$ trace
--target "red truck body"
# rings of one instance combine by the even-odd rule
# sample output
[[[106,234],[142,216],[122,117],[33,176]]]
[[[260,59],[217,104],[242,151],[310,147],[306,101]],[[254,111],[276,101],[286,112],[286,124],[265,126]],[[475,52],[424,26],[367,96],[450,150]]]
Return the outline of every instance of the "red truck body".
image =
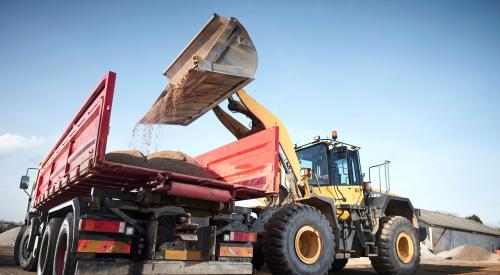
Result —
[[[279,168],[278,159],[278,127],[269,129],[211,151],[196,158],[199,163],[216,176],[216,180],[121,164],[107,161],[105,157],[116,75],[112,72],[108,72],[102,78],[56,144],[40,165],[39,176],[34,194],[33,208],[49,208],[79,196],[90,196],[92,187],[99,187],[132,190],[148,186],[154,191],[173,196],[186,197],[216,201],[242,200],[267,196],[277,193],[279,184],[278,175]]]

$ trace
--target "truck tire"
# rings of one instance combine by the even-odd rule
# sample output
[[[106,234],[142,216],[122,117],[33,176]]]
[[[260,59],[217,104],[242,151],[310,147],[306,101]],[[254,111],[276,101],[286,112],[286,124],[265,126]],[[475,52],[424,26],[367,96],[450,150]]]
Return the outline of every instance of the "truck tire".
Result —
[[[48,275],[52,274],[52,266],[54,251],[57,239],[58,234],[63,220],[62,218],[54,218],[49,221],[43,234],[42,239],[39,250],[38,256],[38,260],[37,271],[38,275]]]
[[[274,212],[269,222],[264,225],[265,230],[263,236],[263,253],[269,269],[273,274],[327,274],[334,257],[334,251],[335,245],[333,237],[332,229],[329,223],[319,210],[313,207],[306,205],[296,204],[283,207]]]
[[[348,259],[334,259],[334,260],[331,266],[330,271],[335,272],[337,272],[341,270],[345,267],[348,262]]]
[[[409,220],[401,216],[392,216],[381,219],[378,233],[376,239],[376,244],[378,248],[378,256],[370,258],[373,268],[380,274],[415,274],[417,270],[420,260],[420,248],[416,231]]]
[[[71,258],[71,248],[73,243],[74,223],[74,217],[73,213],[68,213],[61,225],[57,238],[54,253],[52,268],[52,275],[68,275],[74,273],[74,264]]]
[[[37,257],[34,256],[34,253],[27,251],[30,231],[30,226],[23,226],[18,234],[14,248],[14,252],[16,259],[15,261],[19,264],[22,269],[28,271],[32,271],[36,270]]]

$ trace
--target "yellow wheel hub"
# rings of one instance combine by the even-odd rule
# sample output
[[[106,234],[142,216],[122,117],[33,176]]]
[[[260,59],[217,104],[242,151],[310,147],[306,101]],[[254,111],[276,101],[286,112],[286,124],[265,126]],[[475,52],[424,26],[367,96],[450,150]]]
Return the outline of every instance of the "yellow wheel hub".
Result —
[[[295,251],[297,255],[302,262],[306,264],[314,264],[319,258],[322,250],[321,237],[320,232],[311,226],[305,225],[300,228],[297,232],[295,238]]]
[[[413,259],[414,253],[414,246],[413,241],[410,235],[406,232],[402,232],[397,236],[396,243],[396,249],[397,255],[401,262],[405,263],[409,263]]]

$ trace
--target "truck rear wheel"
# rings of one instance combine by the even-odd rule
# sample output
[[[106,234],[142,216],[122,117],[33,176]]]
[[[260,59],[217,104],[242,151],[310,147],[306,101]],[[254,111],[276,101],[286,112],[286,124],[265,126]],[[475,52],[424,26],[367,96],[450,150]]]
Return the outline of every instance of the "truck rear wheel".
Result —
[[[334,259],[334,260],[331,266],[330,271],[337,272],[343,269],[346,265],[348,263],[348,259]]]
[[[53,269],[52,275],[64,275],[73,274],[73,262],[71,258],[71,248],[73,243],[74,221],[74,217],[73,213],[68,213],[62,224],[60,228],[55,247],[53,260],[52,271]]]
[[[408,219],[400,216],[392,216],[381,220],[381,224],[377,236],[376,242],[378,249],[378,256],[370,258],[372,265],[377,272],[383,274],[415,274],[417,270],[420,259],[420,248],[416,233],[416,231]]]
[[[22,269],[28,271],[34,271],[36,268],[37,258],[32,251],[28,253],[28,246],[30,230],[30,226],[23,226],[18,235],[16,241],[15,254],[17,254],[17,260]]]
[[[332,229],[325,217],[315,208],[305,205],[298,204],[286,206],[277,210],[265,225],[265,229],[263,237],[263,253],[268,267],[273,274],[326,274],[330,268],[334,255],[334,243]]]
[[[58,234],[63,220],[62,218],[52,218],[48,223],[43,235],[39,250],[38,256],[38,260],[37,273],[40,275],[47,275],[52,274],[52,264],[54,252]]]

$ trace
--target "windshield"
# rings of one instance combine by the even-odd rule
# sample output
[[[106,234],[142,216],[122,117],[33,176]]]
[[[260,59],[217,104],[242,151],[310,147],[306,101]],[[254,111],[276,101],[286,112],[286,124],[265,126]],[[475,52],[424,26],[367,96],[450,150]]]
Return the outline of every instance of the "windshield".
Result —
[[[310,185],[317,186],[319,181],[320,186],[330,185],[328,168],[327,149],[326,145],[321,143],[301,150],[297,151],[297,155],[300,163],[301,168],[307,168],[311,169],[312,174],[312,178],[309,182]]]

